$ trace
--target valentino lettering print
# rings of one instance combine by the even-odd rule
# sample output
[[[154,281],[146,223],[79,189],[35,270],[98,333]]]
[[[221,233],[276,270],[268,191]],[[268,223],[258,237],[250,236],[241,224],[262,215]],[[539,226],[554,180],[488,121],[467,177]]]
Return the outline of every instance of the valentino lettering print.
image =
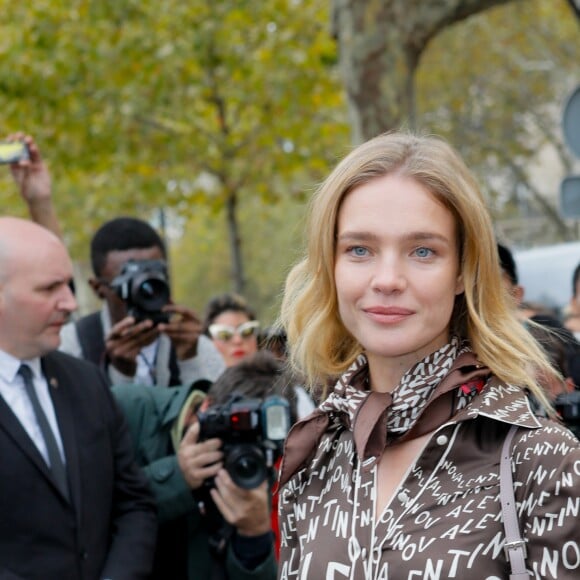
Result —
[[[509,567],[504,551],[505,538],[499,492],[499,462],[502,443],[511,424],[519,425],[512,447],[512,467],[518,515],[527,550],[526,564],[533,579],[571,579],[580,577],[580,544],[578,520],[580,509],[580,444],[570,432],[554,422],[534,417],[524,392],[518,387],[502,384],[481,367],[466,345],[454,341],[409,371],[400,385],[419,385],[419,393],[405,387],[390,400],[382,399],[387,412],[376,412],[376,425],[368,426],[370,413],[364,414],[369,392],[364,390],[366,360],[362,355],[342,378],[308,425],[308,419],[296,426],[287,443],[289,465],[282,468],[279,505],[281,536],[279,578],[286,580],[378,580],[470,578],[491,580],[509,578]],[[429,410],[446,396],[453,402],[451,416],[442,415],[420,455],[379,517],[375,517],[377,461],[385,444],[396,444],[396,437],[410,437],[425,422],[431,421]],[[297,444],[315,424],[318,431],[307,450]],[[303,455],[296,459],[291,456],[299,447]],[[480,385],[475,389],[464,389],[465,384]],[[421,411],[411,411],[405,401]],[[392,413],[399,416],[394,420],[386,419]],[[407,390],[414,398],[410,403]],[[364,426],[358,424],[364,415]]]

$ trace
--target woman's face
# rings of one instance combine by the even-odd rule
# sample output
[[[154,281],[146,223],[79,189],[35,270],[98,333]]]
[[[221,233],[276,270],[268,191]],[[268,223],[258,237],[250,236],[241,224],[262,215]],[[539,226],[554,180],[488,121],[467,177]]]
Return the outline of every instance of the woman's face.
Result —
[[[245,358],[256,353],[258,349],[257,335],[258,331],[257,322],[254,328],[249,327],[253,325],[244,325],[250,322],[250,318],[245,313],[236,311],[225,311],[216,317],[210,327],[210,332],[214,344],[221,354],[227,367],[233,366]],[[224,327],[225,332],[218,332],[212,333],[212,327]]]
[[[383,376],[399,376],[412,365],[448,342],[450,321],[456,295],[464,290],[459,270],[455,221],[453,215],[427,190],[415,180],[397,175],[388,175],[373,180],[356,188],[345,197],[338,215],[335,279],[340,317],[344,325],[363,347],[368,357],[372,376],[374,369],[385,369]],[[379,390],[391,390],[395,385],[372,385]]]

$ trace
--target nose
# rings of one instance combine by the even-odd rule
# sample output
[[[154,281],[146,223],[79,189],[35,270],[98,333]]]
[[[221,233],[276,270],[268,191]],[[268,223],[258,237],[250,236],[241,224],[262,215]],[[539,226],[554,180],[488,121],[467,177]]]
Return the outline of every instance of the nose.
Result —
[[[235,331],[231,339],[231,342],[237,344],[243,343],[244,341],[243,337],[242,337],[238,331]]]
[[[384,294],[401,293],[407,286],[407,277],[404,265],[403,260],[397,256],[389,254],[376,261],[374,270],[371,281],[371,289],[376,292]]]
[[[69,285],[65,284],[63,287],[58,303],[58,309],[67,313],[71,313],[77,309],[78,305],[75,297]]]

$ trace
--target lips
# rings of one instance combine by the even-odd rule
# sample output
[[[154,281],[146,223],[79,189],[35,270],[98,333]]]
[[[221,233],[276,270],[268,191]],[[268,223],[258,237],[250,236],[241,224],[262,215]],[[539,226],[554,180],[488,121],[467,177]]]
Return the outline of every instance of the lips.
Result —
[[[409,315],[413,313],[413,311],[409,309],[401,307],[390,307],[376,306],[363,309],[368,313],[371,314],[390,316],[395,315]]]
[[[381,323],[395,323],[403,321],[414,314],[414,311],[403,307],[395,307],[373,306],[375,307],[363,308],[364,311],[373,321]]]

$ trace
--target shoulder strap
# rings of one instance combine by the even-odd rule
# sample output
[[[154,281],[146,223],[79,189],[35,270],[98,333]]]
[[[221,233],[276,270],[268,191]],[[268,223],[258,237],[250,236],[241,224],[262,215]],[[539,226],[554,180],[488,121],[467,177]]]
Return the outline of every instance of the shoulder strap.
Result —
[[[176,353],[175,349],[172,344],[171,346],[169,358],[169,374],[170,372],[169,386],[178,386],[182,385],[181,380],[179,367]]]
[[[81,318],[75,322],[76,329],[79,341],[84,358],[100,366],[104,362],[105,354],[104,330],[102,325],[101,316],[101,311],[96,312]]]
[[[530,578],[526,568],[525,560],[527,556],[525,541],[521,537],[514,493],[511,460],[511,442],[518,428],[516,425],[512,425],[506,436],[502,447],[500,465],[500,496],[505,534],[504,550],[510,563],[510,580],[521,580]]]

